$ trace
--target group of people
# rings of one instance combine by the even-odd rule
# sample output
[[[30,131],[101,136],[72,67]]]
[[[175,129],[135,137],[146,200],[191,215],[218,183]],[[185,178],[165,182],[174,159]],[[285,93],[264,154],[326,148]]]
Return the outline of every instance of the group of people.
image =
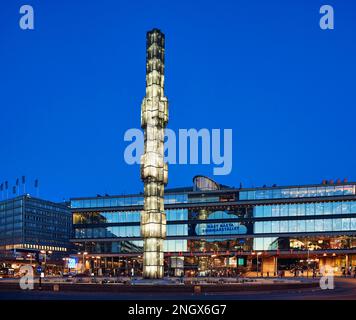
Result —
[[[349,277],[353,276],[353,278],[356,278],[356,266],[355,266],[352,271],[352,267],[351,266],[347,268],[345,267],[342,268],[342,275],[345,277]]]

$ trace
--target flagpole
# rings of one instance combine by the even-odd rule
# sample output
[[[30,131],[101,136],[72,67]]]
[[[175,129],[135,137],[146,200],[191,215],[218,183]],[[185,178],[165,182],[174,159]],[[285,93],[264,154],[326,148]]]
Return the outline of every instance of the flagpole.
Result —
[[[23,191],[23,195],[27,194],[26,193],[26,177],[24,176],[22,176]]]
[[[39,182],[37,178],[35,181],[36,195],[37,199],[39,196]]]
[[[20,190],[19,185],[19,178],[17,178],[16,183],[16,196],[19,196],[20,191],[19,188]]]
[[[5,181],[6,197],[7,200],[8,198],[8,181]]]

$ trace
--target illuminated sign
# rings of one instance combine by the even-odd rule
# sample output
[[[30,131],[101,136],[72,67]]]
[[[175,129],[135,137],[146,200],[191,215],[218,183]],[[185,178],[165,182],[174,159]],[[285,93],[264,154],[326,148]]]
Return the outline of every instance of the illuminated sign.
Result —
[[[217,223],[205,223],[197,224],[195,231],[197,235],[205,236],[210,235],[218,235],[241,234],[246,234],[247,230],[245,226],[239,223],[235,222],[221,222]],[[225,212],[221,211],[217,211],[209,216],[208,220],[217,219],[230,219],[235,216],[230,215]]]
[[[69,258],[68,261],[68,268],[76,268],[77,264],[77,260],[74,258]]]

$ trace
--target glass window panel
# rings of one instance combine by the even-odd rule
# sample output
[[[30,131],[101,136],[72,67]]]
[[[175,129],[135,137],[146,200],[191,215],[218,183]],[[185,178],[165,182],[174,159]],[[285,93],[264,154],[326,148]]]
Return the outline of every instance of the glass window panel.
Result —
[[[306,197],[308,196],[308,192],[307,188],[299,188],[299,197]]]
[[[297,214],[297,206],[296,204],[292,204],[290,205],[289,206],[289,216],[296,216]]]
[[[298,188],[294,188],[290,189],[290,198],[297,198],[299,195]]]
[[[274,213],[275,215],[274,208],[271,206],[263,206],[263,216],[265,217],[269,217],[273,216]]]
[[[350,229],[352,230],[356,230],[356,218],[351,218],[351,224]]]
[[[276,217],[280,216],[279,207],[278,205],[274,205],[271,207],[270,205],[269,207],[271,210],[271,215],[272,217]]]
[[[317,187],[317,196],[319,197],[326,196],[326,188],[324,187]]]
[[[315,222],[315,232],[320,232],[324,231],[324,228],[323,219],[316,219]]]
[[[254,233],[264,233],[263,227],[263,223],[265,222],[255,222],[254,227]]]
[[[248,199],[247,194],[247,192],[240,192],[239,195],[239,199],[242,200],[247,200]]]
[[[334,202],[333,205],[333,214],[341,214],[342,212],[342,203],[340,202]]]
[[[314,215],[315,213],[315,204],[313,203],[307,203],[306,206],[306,215]]]
[[[263,217],[264,206],[255,206],[254,209],[254,217]]]
[[[281,189],[281,194],[282,198],[289,198],[290,196],[290,194],[289,189]]]
[[[111,203],[111,199],[109,198],[107,198],[103,200],[103,206],[106,207],[110,207]]]
[[[350,205],[350,203],[348,202],[342,202],[341,206],[341,210],[343,214],[347,214],[351,212]]]
[[[281,191],[280,189],[273,189],[272,192],[272,196],[275,200],[276,199],[282,198]]]
[[[349,185],[345,185],[344,188],[344,195],[351,195],[355,194],[355,186]]]
[[[327,215],[332,214],[332,207],[333,209],[332,204],[333,203],[327,202],[325,203],[324,204],[324,214]]]
[[[314,227],[314,220],[306,220],[306,226],[307,232],[314,232],[315,228]]]
[[[332,224],[333,220],[331,219],[324,219],[324,231],[331,232],[329,231],[333,231],[333,227]]]
[[[297,232],[297,221],[295,220],[290,220],[289,223],[289,232]]]
[[[280,205],[280,216],[288,216],[289,214],[289,205]]]
[[[333,231],[341,231],[342,229],[342,219],[333,219]]]
[[[297,207],[298,211],[297,215],[300,216],[304,216],[306,214],[305,210],[306,212],[305,208],[305,204],[298,204]]]
[[[316,203],[315,206],[315,215],[323,215],[324,213],[324,204],[322,203]]]
[[[326,188],[326,195],[328,196],[332,196],[334,193],[334,186],[329,186],[327,187]]]
[[[349,231],[350,229],[350,218],[343,218],[342,221],[342,230],[345,231]]]
[[[255,191],[248,191],[248,200],[255,200]]]
[[[335,186],[335,195],[343,195],[343,186]]]
[[[270,221],[267,221],[263,222],[263,232],[266,233],[271,233],[272,231],[272,222]]]
[[[309,197],[316,197],[317,195],[317,188],[315,187],[309,187],[308,189],[308,193]]]
[[[98,199],[97,202],[97,207],[104,207],[104,200],[102,199]]]
[[[272,233],[278,233],[279,231],[279,221],[272,221]]]
[[[283,233],[287,233],[288,231],[288,221],[280,221],[280,232]]]
[[[263,238],[254,238],[254,250],[263,250]]]
[[[306,221],[304,220],[298,220],[297,223],[297,232],[306,232]]]
[[[265,194],[264,190],[257,190],[255,193],[256,200],[257,199],[265,199]]]

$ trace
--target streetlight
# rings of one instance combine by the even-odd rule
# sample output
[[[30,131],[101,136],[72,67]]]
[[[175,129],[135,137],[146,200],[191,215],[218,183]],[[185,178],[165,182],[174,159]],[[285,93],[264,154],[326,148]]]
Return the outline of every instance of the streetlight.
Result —
[[[26,255],[28,256],[26,257],[30,258],[30,263],[32,267],[32,254],[30,253]]]
[[[256,257],[257,261],[257,277],[258,275],[258,264],[259,264],[258,260],[258,256],[262,255],[262,252],[258,252]]]
[[[256,274],[258,278],[258,271],[259,273],[258,268],[258,263],[259,265],[258,256],[259,256],[263,253],[261,252],[259,252],[255,253],[257,252],[252,252],[252,255],[256,255]]]
[[[46,270],[47,262],[47,253],[48,255],[52,254],[52,251],[51,250],[45,251],[47,250],[41,250],[40,253],[44,255],[44,259],[45,269],[43,270]]]
[[[86,254],[87,256],[88,252],[83,252],[82,255],[82,266],[81,270],[82,268],[82,273],[86,272],[85,271],[85,256]],[[81,252],[78,252],[78,255],[81,255]]]
[[[307,257],[307,278],[309,277],[310,261],[310,251],[312,251],[315,249],[312,247],[308,246]]]

